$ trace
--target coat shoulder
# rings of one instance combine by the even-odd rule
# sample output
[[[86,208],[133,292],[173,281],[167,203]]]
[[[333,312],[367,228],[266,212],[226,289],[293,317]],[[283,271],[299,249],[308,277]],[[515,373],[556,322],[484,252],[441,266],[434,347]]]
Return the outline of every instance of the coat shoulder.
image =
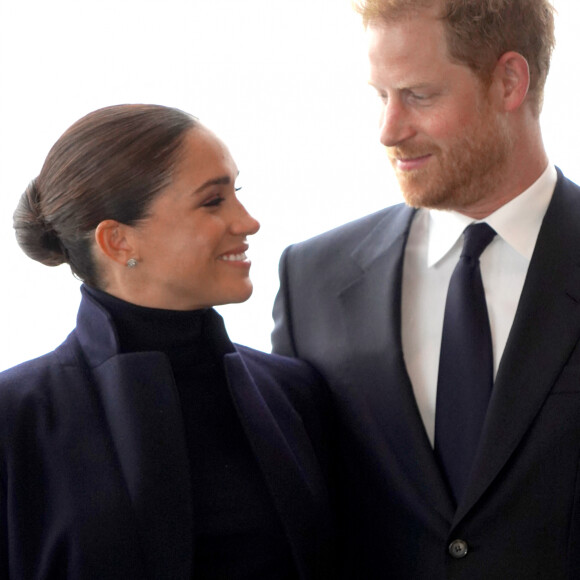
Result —
[[[249,368],[260,372],[271,373],[279,378],[283,378],[289,374],[292,378],[301,377],[315,380],[319,378],[317,371],[309,364],[301,360],[280,355],[265,352],[243,345],[235,344],[235,348]]]
[[[19,364],[0,373],[0,423],[5,425],[22,413],[35,409],[35,413],[43,413],[58,400],[66,397],[66,395],[83,374],[79,361],[74,355],[74,351],[71,347],[72,340],[70,336],[63,344],[53,351],[41,356]]]
[[[318,424],[327,422],[331,415],[331,399],[328,387],[321,375],[315,368],[305,361],[276,354],[262,352],[245,346],[235,345],[237,350],[257,387],[272,410],[279,409],[288,405],[307,423]]]
[[[54,352],[52,352],[19,364],[0,373],[0,401],[12,395],[24,395],[40,388],[55,374],[60,372],[61,366]]]
[[[276,354],[265,353],[245,346],[235,345],[238,352],[262,397],[276,420],[288,426],[288,417],[298,417],[309,438],[324,472],[331,473],[333,462],[333,445],[335,430],[335,411],[327,384],[317,370],[305,361]]]
[[[326,389],[326,385],[317,370],[305,361],[276,354],[266,353],[246,346],[235,344],[237,350],[257,385],[261,388],[272,388],[277,391],[283,392],[293,400],[297,402],[301,399],[305,401],[312,397],[317,398]]]

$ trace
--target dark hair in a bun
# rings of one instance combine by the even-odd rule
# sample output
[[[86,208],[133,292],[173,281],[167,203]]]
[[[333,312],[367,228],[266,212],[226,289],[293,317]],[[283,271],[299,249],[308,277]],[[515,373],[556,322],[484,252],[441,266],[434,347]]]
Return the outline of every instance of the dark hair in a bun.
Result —
[[[66,252],[54,230],[44,220],[39,200],[39,195],[36,185],[36,180],[33,180],[22,195],[14,215],[14,225],[17,241],[24,252],[33,259],[49,266],[57,266],[67,261]]]
[[[74,275],[92,286],[100,287],[99,276],[92,253],[94,231],[102,220],[112,219],[131,226],[145,217],[152,201],[170,181],[185,133],[199,124],[194,117],[178,109],[156,105],[118,105],[97,110],[85,116],[70,127],[52,147],[37,178],[31,182],[21,197],[14,215],[14,226],[18,243],[29,257],[50,266],[68,263]]]

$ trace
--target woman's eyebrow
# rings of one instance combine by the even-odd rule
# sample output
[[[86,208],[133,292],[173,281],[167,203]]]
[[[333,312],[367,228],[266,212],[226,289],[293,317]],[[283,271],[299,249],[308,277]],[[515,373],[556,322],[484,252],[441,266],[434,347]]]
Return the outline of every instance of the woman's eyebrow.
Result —
[[[192,193],[196,194],[202,191],[206,188],[215,185],[229,185],[232,181],[231,176],[227,175],[222,176],[210,179],[205,182],[197,189]],[[236,177],[236,179],[239,174],[239,170]]]
[[[213,178],[207,181],[203,184],[197,189],[192,193],[196,194],[199,193],[208,187],[215,185],[227,185],[231,183],[231,179],[229,175],[220,177]]]

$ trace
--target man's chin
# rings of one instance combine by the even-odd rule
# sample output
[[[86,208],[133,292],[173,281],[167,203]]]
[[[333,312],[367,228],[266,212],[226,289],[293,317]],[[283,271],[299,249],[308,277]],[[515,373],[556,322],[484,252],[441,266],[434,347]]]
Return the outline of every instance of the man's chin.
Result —
[[[399,182],[400,189],[402,193],[405,203],[411,207],[415,208],[438,209],[448,209],[450,203],[449,196],[444,192],[429,190],[418,187],[410,187],[406,184]]]

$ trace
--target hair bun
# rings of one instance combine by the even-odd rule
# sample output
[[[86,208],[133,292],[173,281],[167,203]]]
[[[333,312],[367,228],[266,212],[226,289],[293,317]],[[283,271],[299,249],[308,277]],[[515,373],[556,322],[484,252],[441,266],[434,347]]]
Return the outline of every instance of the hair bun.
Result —
[[[13,225],[18,243],[22,250],[32,259],[49,266],[56,266],[67,262],[66,252],[56,232],[46,221],[42,213],[40,194],[37,187],[36,180],[32,180],[22,195],[13,217]]]

